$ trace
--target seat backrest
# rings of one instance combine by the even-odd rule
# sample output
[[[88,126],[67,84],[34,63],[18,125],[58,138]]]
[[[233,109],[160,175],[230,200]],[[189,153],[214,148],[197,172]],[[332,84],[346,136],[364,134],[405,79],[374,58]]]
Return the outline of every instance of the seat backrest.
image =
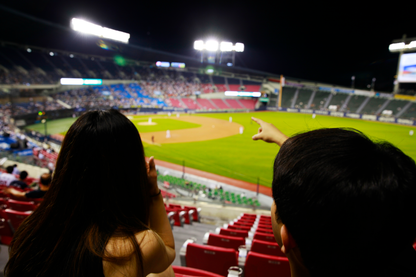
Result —
[[[273,229],[266,229],[262,228],[258,228],[254,231],[262,233],[273,234]]]
[[[256,239],[253,239],[250,251],[263,254],[271,255],[275,256],[286,257],[286,256],[281,250],[280,246],[275,242],[269,242]]]
[[[241,222],[237,221],[236,223],[235,221],[233,225],[238,226],[248,227],[252,227],[253,225],[253,224]]]
[[[6,198],[1,198],[0,196],[0,209],[4,210],[8,208],[9,204],[8,203],[8,199]]]
[[[229,236],[234,236],[241,237],[245,238],[248,237],[248,231],[243,230],[239,230],[229,229],[221,228],[219,234]]]
[[[1,244],[10,245],[11,241],[13,237],[13,232],[10,226],[10,224],[6,212],[5,214],[5,210],[0,210],[0,242]]]
[[[256,239],[265,241],[270,242],[274,242],[276,241],[274,235],[272,234],[266,233],[256,232],[253,237],[253,239]]]
[[[255,220],[250,221],[252,220],[240,219],[235,222],[237,222],[243,224],[250,225],[252,226],[254,224]]]
[[[13,229],[16,230],[20,225],[31,213],[30,211],[23,212],[21,211],[17,211],[9,209],[6,209],[5,212],[10,222]]]
[[[235,225],[235,224],[233,225],[228,225],[227,229],[239,230],[250,231],[251,229],[251,227],[243,226]]]
[[[245,245],[245,239],[241,237],[229,236],[222,235],[218,234],[210,233],[209,235],[207,244],[212,246],[216,246],[221,247],[234,249],[234,250],[238,251],[238,249],[241,245]]]
[[[257,225],[257,228],[268,229],[272,229],[272,225],[270,224],[271,225],[267,225],[260,223]]]
[[[182,209],[182,206],[178,204],[173,204],[169,203],[169,207],[174,209],[179,208],[177,209]]]
[[[290,271],[290,267],[288,259],[283,257],[279,257],[275,256],[262,254],[250,251],[247,255],[244,271],[245,271],[245,277],[270,276],[289,277],[291,276]]]
[[[192,276],[211,277],[222,277],[222,276],[211,272],[194,268],[187,267],[177,266],[172,265],[172,268],[175,274],[175,276]]]
[[[238,266],[238,254],[236,250],[219,247],[206,245],[201,245],[193,243],[188,243],[187,247],[186,256],[186,266],[199,269],[204,270],[225,276],[227,276],[229,267],[234,266]]]
[[[36,208],[36,204],[35,206],[34,202],[21,201],[10,199],[9,198],[8,205],[9,203],[9,208],[16,211],[34,211]]]

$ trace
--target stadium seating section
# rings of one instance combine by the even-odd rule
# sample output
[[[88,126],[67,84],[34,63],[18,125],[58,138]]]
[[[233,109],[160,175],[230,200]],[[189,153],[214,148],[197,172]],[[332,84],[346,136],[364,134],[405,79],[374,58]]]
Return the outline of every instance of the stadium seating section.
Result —
[[[189,267],[214,273],[223,276],[227,276],[231,270],[236,270],[235,267],[239,267],[244,276],[268,276],[273,275],[285,277],[290,277],[290,266],[287,258],[281,251],[272,234],[267,235],[257,230],[267,230],[272,233],[271,220],[270,216],[250,214],[241,214],[238,218],[213,232],[211,231],[206,233],[201,244],[196,243],[194,239],[189,239],[184,242],[180,251],[181,267]],[[251,231],[241,231],[229,228],[236,225],[247,226]]]

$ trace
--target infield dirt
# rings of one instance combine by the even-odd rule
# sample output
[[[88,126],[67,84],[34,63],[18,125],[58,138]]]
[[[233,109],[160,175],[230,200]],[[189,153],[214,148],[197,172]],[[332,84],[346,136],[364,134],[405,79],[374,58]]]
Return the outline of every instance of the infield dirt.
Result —
[[[142,141],[152,144],[152,135],[154,138],[154,143],[158,144],[177,143],[203,141],[217,139],[240,134],[240,127],[244,127],[240,124],[236,123],[214,118],[190,116],[182,116],[178,118],[169,118],[173,120],[179,120],[191,123],[200,124],[200,127],[194,128],[175,130],[170,130],[170,137],[167,139],[167,131],[150,132],[140,133]]]

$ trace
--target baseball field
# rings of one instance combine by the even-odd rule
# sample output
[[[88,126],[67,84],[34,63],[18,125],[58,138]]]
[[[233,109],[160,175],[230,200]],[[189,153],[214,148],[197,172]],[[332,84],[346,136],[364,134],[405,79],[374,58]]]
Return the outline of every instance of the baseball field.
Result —
[[[279,149],[278,146],[260,141],[254,141],[250,138],[257,132],[259,126],[250,119],[253,116],[272,123],[289,136],[306,131],[321,128],[345,127],[354,128],[361,131],[374,140],[387,140],[395,145],[416,161],[416,134],[413,134],[414,127],[352,119],[317,115],[314,119],[311,114],[300,114],[281,112],[253,112],[251,113],[226,113],[204,114],[139,115],[129,117],[137,127],[143,141],[146,156],[153,156],[157,159],[189,167],[257,184],[258,179],[261,185],[270,187],[272,180],[272,168],[274,159]],[[74,118],[48,121],[47,128],[49,134],[64,134],[75,120]],[[44,132],[44,124],[28,125],[27,129]]]

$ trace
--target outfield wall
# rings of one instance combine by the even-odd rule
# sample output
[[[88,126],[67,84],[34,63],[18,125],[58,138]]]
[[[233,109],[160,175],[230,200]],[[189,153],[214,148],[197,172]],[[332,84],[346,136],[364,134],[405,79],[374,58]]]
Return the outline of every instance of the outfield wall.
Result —
[[[416,121],[414,120],[391,117],[378,116],[374,115],[362,114],[345,112],[331,111],[325,111],[309,109],[287,108],[273,108],[269,107],[268,110],[271,111],[277,111],[297,113],[313,114],[347,118],[367,120],[374,121],[390,123],[399,124],[403,125],[416,126]]]

